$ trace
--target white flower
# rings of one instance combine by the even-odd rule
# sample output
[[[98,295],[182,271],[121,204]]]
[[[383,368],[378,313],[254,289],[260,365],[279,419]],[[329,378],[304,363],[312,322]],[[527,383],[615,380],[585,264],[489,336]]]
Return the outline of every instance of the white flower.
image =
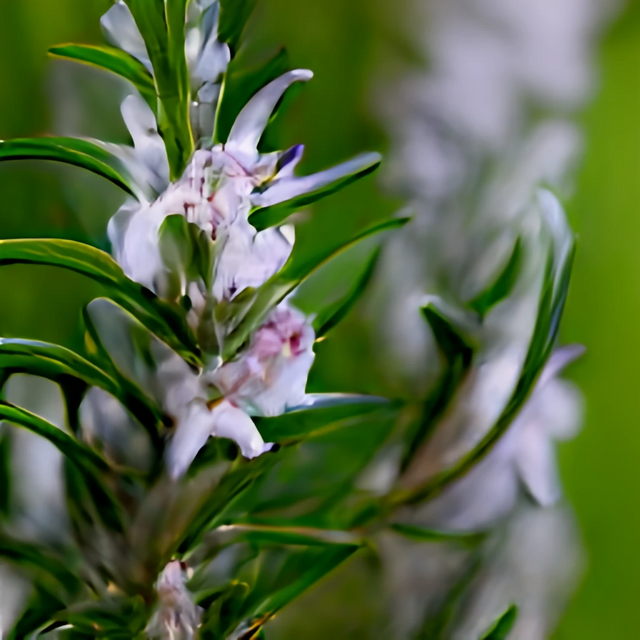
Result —
[[[253,336],[249,348],[235,361],[224,364],[214,372],[191,382],[176,367],[177,361],[173,360],[158,372],[165,389],[165,403],[170,414],[175,415],[177,422],[176,431],[167,454],[167,465],[172,476],[178,477],[184,473],[210,436],[230,438],[238,444],[244,457],[251,459],[273,449],[272,443],[265,443],[249,416],[277,416],[289,409],[305,403],[307,378],[314,359],[313,346],[316,336],[306,316],[282,303]],[[214,385],[223,397],[216,401],[207,403],[205,398],[207,385]]]
[[[158,638],[162,640],[190,640],[196,637],[196,632],[200,622],[202,611],[194,602],[190,593],[185,586],[186,582],[185,571],[179,561],[173,561],[166,566],[157,583],[156,588],[158,599],[158,605],[157,610],[147,628],[146,632],[150,638]]]
[[[314,330],[304,315],[284,303],[276,308],[253,336],[249,348],[237,360],[225,364],[211,375],[211,380],[229,400],[253,416],[275,416],[284,413],[287,409],[304,404],[306,396],[305,389],[308,375],[314,360],[313,345],[315,341]]]
[[[102,299],[91,303],[89,310],[103,343],[121,372],[145,390],[174,422],[174,433],[167,449],[166,462],[170,475],[175,478],[182,476],[210,437],[230,438],[237,443],[243,456],[250,459],[273,449],[273,444],[264,442],[257,428],[249,416],[276,416],[307,401],[305,391],[308,374],[314,359],[313,348],[315,335],[308,318],[284,303],[274,310],[254,335],[248,348],[234,361],[224,364],[215,371],[201,373],[193,369],[179,356],[157,339],[149,335],[143,340],[137,339],[142,328],[110,301]]]
[[[291,253],[292,245],[276,227],[259,232],[251,225],[250,214],[257,207],[271,206],[323,188],[335,181],[374,165],[380,160],[378,154],[366,154],[336,167],[307,177],[295,177],[293,172],[302,155],[303,147],[299,145],[287,151],[262,155],[258,152],[258,144],[273,110],[288,87],[296,81],[305,81],[313,77],[310,71],[299,70],[288,72],[259,91],[240,113],[225,144],[197,151],[181,179],[168,185],[168,162],[151,110],[140,98],[128,97],[123,106],[123,113],[136,147],[125,156],[133,174],[146,177],[146,181],[161,192],[154,202],[127,203],[110,222],[109,234],[116,258],[128,276],[164,297],[168,295],[168,268],[162,257],[159,244],[159,231],[167,216],[178,214],[201,229],[216,242],[215,278],[212,292],[202,291],[203,297],[212,294],[217,301],[230,300],[248,287],[259,287],[283,266]],[[183,296],[189,283],[183,282]]]

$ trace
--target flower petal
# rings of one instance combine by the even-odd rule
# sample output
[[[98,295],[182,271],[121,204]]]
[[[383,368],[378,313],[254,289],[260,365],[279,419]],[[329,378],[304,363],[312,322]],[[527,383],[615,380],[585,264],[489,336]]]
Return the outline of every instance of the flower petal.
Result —
[[[153,73],[152,67],[146,47],[146,46],[129,8],[120,0],[117,1],[101,19],[101,24],[105,37],[107,41],[133,56],[143,63],[148,70]]]
[[[269,207],[287,201],[302,195],[319,191],[337,181],[360,173],[376,166],[381,162],[381,156],[377,153],[366,153],[340,165],[312,175],[303,177],[293,177],[280,179],[273,182],[271,187],[260,194],[255,194],[252,198],[253,205],[257,207]]]
[[[560,482],[558,474],[553,442],[534,424],[533,428],[525,428],[520,435],[519,448],[516,458],[516,464],[523,482],[534,499],[543,507],[549,507],[556,503],[561,494]]]
[[[216,300],[230,300],[247,288],[261,286],[285,264],[291,253],[293,247],[278,229],[268,229],[259,233],[244,220],[239,220],[229,227],[221,252],[217,261],[213,291]]]
[[[123,118],[133,140],[137,158],[146,170],[143,177],[158,193],[162,193],[170,184],[170,174],[165,145],[158,132],[155,116],[145,101],[139,95],[131,94],[123,102],[121,108]]]
[[[248,103],[239,114],[232,128],[227,141],[226,148],[230,153],[245,156],[253,163],[257,158],[257,147],[267,125],[271,115],[279,101],[285,92],[294,82],[310,80],[314,74],[308,70],[294,70],[283,75],[269,84],[258,92]]]
[[[213,413],[208,408],[205,402],[192,402],[186,409],[183,415],[178,420],[175,433],[169,444],[166,455],[166,463],[168,471],[171,477],[176,479],[184,475],[199,452],[206,443],[210,436],[215,435],[216,420]]]
[[[244,457],[251,459],[271,450],[274,446],[272,442],[265,444],[256,426],[248,415],[225,400],[213,410],[215,425],[214,436],[232,439],[237,443]]]

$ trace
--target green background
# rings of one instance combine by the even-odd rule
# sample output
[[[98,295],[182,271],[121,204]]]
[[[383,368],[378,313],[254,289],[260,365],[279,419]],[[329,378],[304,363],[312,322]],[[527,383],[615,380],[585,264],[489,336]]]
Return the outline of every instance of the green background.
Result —
[[[640,317],[640,5],[633,4],[608,32],[600,46],[600,86],[596,97],[581,117],[588,138],[576,194],[569,204],[571,221],[580,238],[580,248],[562,340],[587,344],[588,356],[571,371],[586,394],[588,411],[585,429],[578,439],[561,447],[561,465],[567,493],[576,510],[590,559],[586,576],[557,634],[557,638],[632,638],[638,634],[636,579],[640,571],[640,515],[636,498],[640,484],[640,395],[637,388],[640,339],[637,329]],[[411,59],[398,37],[401,2],[390,12],[375,0],[265,0],[249,31],[257,52],[285,43],[295,66],[312,68],[317,75],[288,111],[287,123],[276,132],[283,143],[306,142],[305,170],[320,169],[362,150],[385,149],[385,139],[371,108],[373,78],[383,52],[393,47],[395,53]],[[60,128],[60,122],[75,123],[79,133],[123,141],[124,131],[117,117],[117,91],[100,88],[81,73],[56,70],[45,54],[48,47],[65,41],[100,42],[99,16],[110,6],[107,0],[25,0],[0,3],[0,138],[41,134]],[[0,237],[69,237],[103,245],[106,221],[119,201],[115,190],[73,169],[26,164],[0,166]],[[72,343],[79,341],[79,305],[96,293],[96,289],[72,274],[15,267],[0,270],[0,333]],[[299,241],[307,244],[322,235],[346,235],[368,221],[388,216],[398,205],[384,196],[373,177],[315,207],[313,220],[301,224]],[[312,385],[323,388],[330,379],[332,390],[375,391],[380,371],[359,366],[370,345],[355,321],[347,322],[336,340],[322,344]],[[87,109],[74,108],[74,100],[82,100]]]

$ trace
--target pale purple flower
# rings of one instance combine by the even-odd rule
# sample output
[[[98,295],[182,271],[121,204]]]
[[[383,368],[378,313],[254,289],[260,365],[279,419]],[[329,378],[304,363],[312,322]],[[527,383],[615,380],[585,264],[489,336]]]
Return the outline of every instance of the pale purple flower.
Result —
[[[192,596],[186,587],[186,572],[180,562],[174,560],[166,566],[156,585],[158,600],[157,609],[146,630],[148,637],[163,640],[190,640],[196,637],[196,632],[200,624],[202,610],[194,602]]]
[[[442,527],[465,530],[483,528],[510,512],[517,500],[520,486],[524,487],[531,497],[541,506],[550,507],[559,500],[561,492],[555,456],[555,442],[569,440],[576,435],[582,421],[582,396],[573,384],[556,377],[563,368],[582,354],[584,350],[579,344],[558,349],[550,358],[530,398],[507,432],[488,456],[481,461],[466,475],[436,498],[424,506],[419,515],[420,520]]]

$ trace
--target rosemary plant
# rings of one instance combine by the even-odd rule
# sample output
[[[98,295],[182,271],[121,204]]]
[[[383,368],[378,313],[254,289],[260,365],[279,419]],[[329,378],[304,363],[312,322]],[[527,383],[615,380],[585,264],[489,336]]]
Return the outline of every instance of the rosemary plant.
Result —
[[[236,73],[236,54],[254,2],[247,0],[117,0],[101,22],[109,46],[62,45],[51,50],[54,56],[95,66],[128,80],[132,88],[121,109],[134,145],[120,146],[96,140],[54,137],[0,142],[0,160],[41,159],[73,164],[114,182],[128,198],[108,224],[113,256],[86,244],[55,239],[1,240],[0,264],[48,265],[71,270],[100,283],[104,293],[81,312],[86,338],[82,354],[53,344],[15,339],[0,340],[0,372],[5,386],[16,373],[45,378],[59,385],[65,399],[66,423],[59,426],[7,399],[0,404],[0,419],[45,438],[61,452],[70,532],[54,545],[20,537],[11,518],[11,430],[3,430],[0,442],[1,496],[0,559],[16,567],[29,595],[17,618],[0,624],[7,638],[264,638],[264,626],[296,597],[360,551],[373,548],[380,532],[416,540],[468,542],[476,536],[416,527],[403,516],[409,508],[435,500],[449,485],[474,473],[517,427],[527,429],[526,410],[574,351],[552,355],[568,287],[574,248],[560,205],[551,191],[538,191],[534,200],[545,257],[532,333],[510,397],[488,431],[463,454],[435,469],[420,457],[433,431],[469,378],[485,316],[514,292],[526,244],[520,241],[494,281],[471,301],[458,320],[437,301],[419,301],[425,323],[434,334],[445,367],[409,429],[398,429],[398,418],[416,408],[391,399],[353,395],[305,393],[315,347],[350,310],[377,269],[377,251],[365,265],[355,287],[332,305],[309,316],[296,309],[290,297],[319,267],[353,244],[408,223],[400,216],[364,229],[350,240],[299,252],[288,216],[376,169],[381,158],[372,152],[308,177],[294,174],[304,147],[263,153],[261,138],[290,86],[312,79],[311,71],[289,69],[280,54],[253,73]],[[358,479],[386,448],[401,442],[402,470],[385,492],[364,489]],[[489,628],[485,637],[503,637],[517,615],[513,606]],[[527,480],[525,455],[517,471]],[[236,96],[253,95],[245,105]]]

